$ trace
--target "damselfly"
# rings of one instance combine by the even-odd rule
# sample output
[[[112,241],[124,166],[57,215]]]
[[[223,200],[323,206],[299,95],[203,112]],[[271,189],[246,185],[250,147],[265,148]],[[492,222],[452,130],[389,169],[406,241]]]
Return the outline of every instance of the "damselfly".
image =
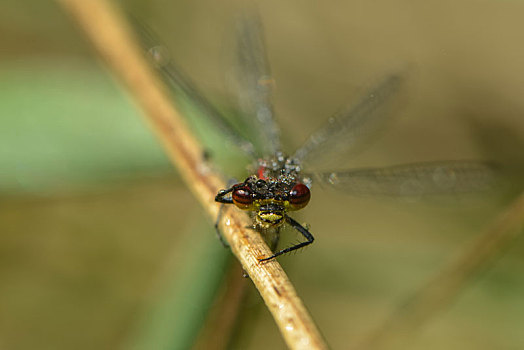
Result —
[[[399,165],[390,167],[325,171],[310,170],[306,167],[319,158],[330,158],[341,152],[353,149],[382,124],[388,117],[388,106],[404,81],[400,75],[391,75],[367,93],[363,99],[329,118],[326,124],[313,133],[290,157],[281,151],[280,129],[275,122],[272,101],[272,88],[273,82],[267,62],[261,23],[256,15],[240,18],[238,23],[236,52],[238,61],[235,67],[238,85],[237,89],[240,105],[247,122],[258,132],[256,141],[242,135],[199,91],[191,81],[176,68],[163,47],[159,46],[149,31],[142,28],[141,35],[157,67],[170,87],[175,90],[175,94],[182,94],[211,119],[227,138],[246,154],[255,159],[252,174],[243,181],[219,192],[214,200],[223,204],[234,204],[237,208],[250,212],[253,218],[253,228],[264,234],[274,236],[271,246],[274,254],[258,260],[262,262],[301,248],[313,243],[314,238],[308,229],[292,218],[288,213],[304,208],[311,199],[310,188],[313,183],[318,183],[348,194],[382,194],[399,196],[466,192],[477,191],[490,186],[493,176],[489,163],[473,161],[448,161]],[[304,236],[304,241],[275,252],[278,242],[280,230],[287,224]]]

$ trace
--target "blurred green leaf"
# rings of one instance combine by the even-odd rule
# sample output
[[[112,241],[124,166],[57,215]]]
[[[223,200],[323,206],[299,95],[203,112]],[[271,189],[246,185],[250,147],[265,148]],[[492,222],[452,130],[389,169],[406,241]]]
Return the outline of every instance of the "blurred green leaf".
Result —
[[[203,221],[191,228],[191,240],[186,242],[187,248],[185,252],[175,251],[164,267],[163,278],[157,291],[143,313],[140,321],[128,342],[126,348],[136,350],[159,349],[190,349],[200,333],[208,315],[209,310],[216,298],[218,292],[223,283],[227,268],[231,263],[232,253],[217,242],[215,229]],[[183,258],[183,267],[173,263]]]
[[[91,184],[130,175],[171,172],[168,160],[134,107],[118,87],[99,66],[93,62],[72,60],[66,61],[36,59],[23,61],[3,62],[0,69],[0,166],[0,190],[5,192],[20,191],[43,191],[47,189],[65,186]]]

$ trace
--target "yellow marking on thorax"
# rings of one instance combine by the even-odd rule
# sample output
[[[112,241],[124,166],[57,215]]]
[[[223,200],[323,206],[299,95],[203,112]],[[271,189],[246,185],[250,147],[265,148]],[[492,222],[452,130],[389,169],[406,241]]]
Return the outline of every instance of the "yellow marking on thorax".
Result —
[[[259,213],[261,212],[257,213],[256,219],[257,225],[261,227],[266,229],[268,228],[282,225],[284,221],[283,219],[283,215],[282,214],[272,213]]]

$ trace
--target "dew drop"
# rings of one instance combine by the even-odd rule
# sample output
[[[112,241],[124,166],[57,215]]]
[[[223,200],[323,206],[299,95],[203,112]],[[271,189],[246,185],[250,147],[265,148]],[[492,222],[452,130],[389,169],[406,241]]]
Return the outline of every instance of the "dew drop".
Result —
[[[336,173],[331,173],[328,178],[328,182],[333,185],[335,185],[339,183],[339,179]]]

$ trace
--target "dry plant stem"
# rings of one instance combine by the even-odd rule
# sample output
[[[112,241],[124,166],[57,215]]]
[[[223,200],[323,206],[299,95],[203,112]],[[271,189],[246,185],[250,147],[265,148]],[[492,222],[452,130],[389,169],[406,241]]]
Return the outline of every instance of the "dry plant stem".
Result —
[[[118,11],[106,0],[57,0],[79,24],[113,73],[125,86],[142,110],[164,146],[168,154],[189,187],[213,220],[218,214],[219,205],[213,201],[218,189],[225,188],[225,184],[217,173],[212,170],[202,159],[202,148],[190,133],[167,95],[144,59],[138,46],[131,36],[125,21]],[[318,330],[280,265],[275,260],[261,265],[257,259],[271,255],[270,251],[262,238],[256,231],[247,228],[252,222],[246,214],[235,208],[229,208],[224,211],[224,218],[219,225],[224,237],[259,291],[276,322],[288,346],[294,349],[323,349],[327,347]]]
[[[359,348],[364,349],[373,349],[390,348],[392,343],[399,344],[413,334],[415,330],[421,326],[452,302],[453,298],[458,294],[477,273],[502,254],[507,246],[524,231],[524,194],[521,194],[506,211],[499,216],[494,224],[469,247],[463,251],[450,263],[445,267],[401,309],[390,317],[381,327],[373,332]]]

